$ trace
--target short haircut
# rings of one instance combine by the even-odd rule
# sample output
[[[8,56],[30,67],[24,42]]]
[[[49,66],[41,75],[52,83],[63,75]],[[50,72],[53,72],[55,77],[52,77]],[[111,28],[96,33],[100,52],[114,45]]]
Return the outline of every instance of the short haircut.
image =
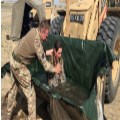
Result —
[[[54,44],[54,48],[57,52],[59,48],[62,48],[62,45],[60,41],[58,40],[56,40]]]
[[[39,30],[44,29],[48,29],[49,31],[50,26],[48,20],[45,19],[41,21],[39,25]]]

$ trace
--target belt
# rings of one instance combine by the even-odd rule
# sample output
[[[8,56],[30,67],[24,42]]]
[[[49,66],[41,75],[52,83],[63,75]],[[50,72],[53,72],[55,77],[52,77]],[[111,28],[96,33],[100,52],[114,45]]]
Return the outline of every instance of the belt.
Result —
[[[21,61],[18,56],[13,53],[15,52],[12,52],[12,56],[14,60],[20,63],[21,63]]]

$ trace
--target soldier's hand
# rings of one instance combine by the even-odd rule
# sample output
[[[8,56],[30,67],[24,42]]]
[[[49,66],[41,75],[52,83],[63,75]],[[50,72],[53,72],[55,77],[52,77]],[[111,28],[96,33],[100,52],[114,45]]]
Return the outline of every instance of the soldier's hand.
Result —
[[[55,73],[59,74],[61,71],[61,67],[59,63],[55,66]]]
[[[53,49],[48,50],[46,52],[46,56],[52,56],[53,54]]]

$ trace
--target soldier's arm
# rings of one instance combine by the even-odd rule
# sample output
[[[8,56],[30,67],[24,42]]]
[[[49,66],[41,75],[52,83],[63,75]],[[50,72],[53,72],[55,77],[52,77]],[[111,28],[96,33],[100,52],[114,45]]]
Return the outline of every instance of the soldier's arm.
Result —
[[[66,80],[66,78],[64,70],[64,67],[63,58],[61,64],[61,70],[62,68],[61,72],[62,70],[61,77],[61,82],[65,82]]]
[[[36,38],[34,44],[36,53],[38,57],[38,58],[42,64],[45,70],[45,71],[54,72],[55,72],[55,69],[52,64],[47,61],[46,58],[43,48],[43,47],[39,40],[37,39]]]
[[[48,50],[46,52],[46,56],[52,56],[53,54],[53,49]]]

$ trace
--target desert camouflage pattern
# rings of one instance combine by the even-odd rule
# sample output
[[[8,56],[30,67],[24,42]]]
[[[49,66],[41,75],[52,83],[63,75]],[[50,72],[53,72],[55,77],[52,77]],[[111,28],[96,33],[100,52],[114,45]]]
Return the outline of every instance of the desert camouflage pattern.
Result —
[[[62,65],[64,65],[62,57],[59,62],[61,66],[61,73],[60,74],[52,73],[48,73],[48,80],[49,86],[54,87],[58,86],[60,82],[61,83],[62,83],[66,82],[66,77],[64,71],[64,66]],[[53,55],[50,60],[51,64],[55,65],[54,64],[54,62],[53,58],[54,60]]]
[[[38,30],[37,33],[34,44],[35,48],[38,58],[42,64],[45,70],[45,71],[54,72],[55,72],[54,68],[52,64],[46,60],[46,58],[44,50],[42,45],[42,41],[40,41],[40,36],[39,38]]]
[[[13,109],[14,109],[16,96],[18,92],[18,89],[21,88],[23,93],[25,96],[27,100],[28,106],[28,120],[36,120],[36,95],[34,87],[32,83],[31,76],[30,72],[26,66],[26,65],[23,64],[21,60],[21,62],[16,61],[13,57],[11,57],[10,66],[11,66],[12,76],[13,74],[12,78],[14,81],[14,82],[9,92],[8,97],[8,102],[7,107],[8,113],[8,117],[9,119],[12,115]],[[54,72],[53,64],[52,66],[46,59],[45,55],[40,39],[39,35],[37,34],[34,41],[34,45],[38,58],[43,65],[45,69],[46,70],[52,72]]]
[[[34,87],[31,80],[31,75],[29,71],[26,66],[18,62],[13,59],[11,59],[11,69],[13,73],[12,78],[14,81],[14,82],[11,89],[10,90],[8,96],[8,102],[7,107],[8,113],[8,117],[11,117],[13,110],[15,106],[16,96],[18,92],[18,89],[21,88],[27,100],[28,106],[28,120],[36,120],[36,96],[35,92]]]

